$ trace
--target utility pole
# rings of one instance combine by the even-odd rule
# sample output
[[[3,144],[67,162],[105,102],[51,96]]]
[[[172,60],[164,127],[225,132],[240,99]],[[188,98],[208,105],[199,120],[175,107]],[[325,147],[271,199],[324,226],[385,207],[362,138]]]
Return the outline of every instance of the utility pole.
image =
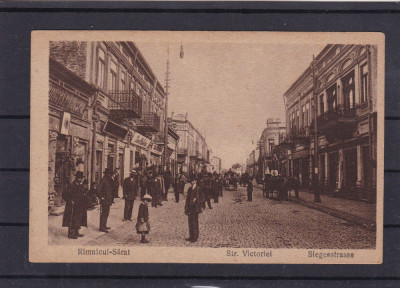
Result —
[[[318,106],[317,104],[318,102],[316,90],[315,75],[315,61],[314,56],[313,54],[312,69],[313,84],[314,112],[314,202],[317,203],[321,203],[319,185],[318,152],[318,126],[317,122]]]
[[[166,76],[165,97],[165,101],[164,122],[164,143],[163,164],[163,168],[165,173],[167,170],[168,156],[167,158],[168,146],[168,120],[167,122],[168,114],[168,105],[169,85],[169,73],[170,75],[169,68],[169,42],[168,45],[168,55],[166,65]]]

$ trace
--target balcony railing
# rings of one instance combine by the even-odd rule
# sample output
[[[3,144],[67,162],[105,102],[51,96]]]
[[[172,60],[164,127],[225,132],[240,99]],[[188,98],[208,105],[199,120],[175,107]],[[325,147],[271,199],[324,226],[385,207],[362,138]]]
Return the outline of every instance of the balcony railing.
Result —
[[[356,114],[356,107],[350,109],[345,107],[346,106],[339,105],[332,109],[327,111],[318,117],[318,122],[326,122],[339,120],[344,119],[350,119],[355,118]]]
[[[160,118],[156,113],[152,112],[147,112],[149,113],[144,113],[141,120],[137,123],[138,130],[145,132],[159,132],[160,130],[160,125],[161,123]]]
[[[357,106],[349,109],[344,106],[338,106],[320,115],[317,119],[318,127],[318,133],[322,134],[326,136],[329,142],[332,142],[337,140],[346,138],[351,137],[352,133],[356,130],[357,124]]]
[[[182,148],[178,148],[177,154],[180,155],[188,155],[188,149]]]
[[[132,90],[115,90],[109,92],[108,97],[109,95],[109,100],[108,107],[110,111],[110,116],[112,119],[131,118],[140,118],[142,113],[142,101],[140,97]]]

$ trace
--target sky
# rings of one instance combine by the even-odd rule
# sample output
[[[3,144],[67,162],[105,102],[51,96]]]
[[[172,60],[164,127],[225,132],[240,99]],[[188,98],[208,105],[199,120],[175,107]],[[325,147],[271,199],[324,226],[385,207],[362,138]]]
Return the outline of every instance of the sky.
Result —
[[[245,163],[248,156],[255,148],[256,143],[265,127],[268,118],[280,118],[285,122],[285,113],[283,95],[312,62],[313,53],[315,56],[326,46],[321,44],[300,44],[290,43],[286,44],[248,43],[177,43],[169,43],[170,81],[170,91],[168,106],[168,113],[183,114],[188,113],[188,120],[205,136],[208,147],[214,155],[221,158],[223,168],[229,168],[235,163]],[[168,42],[135,42],[161,83],[165,85],[166,64],[168,57]],[[184,57],[180,58],[180,46],[183,45]]]

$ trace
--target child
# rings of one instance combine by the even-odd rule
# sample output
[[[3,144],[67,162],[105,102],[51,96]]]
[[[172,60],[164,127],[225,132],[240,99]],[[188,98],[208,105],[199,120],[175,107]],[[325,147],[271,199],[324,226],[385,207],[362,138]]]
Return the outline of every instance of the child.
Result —
[[[141,235],[141,243],[149,243],[149,240],[145,239],[145,235],[149,233],[150,229],[149,216],[148,207],[148,203],[151,202],[152,198],[150,195],[147,194],[142,197],[142,201],[139,207],[138,215],[137,220],[136,227],[137,233]]]

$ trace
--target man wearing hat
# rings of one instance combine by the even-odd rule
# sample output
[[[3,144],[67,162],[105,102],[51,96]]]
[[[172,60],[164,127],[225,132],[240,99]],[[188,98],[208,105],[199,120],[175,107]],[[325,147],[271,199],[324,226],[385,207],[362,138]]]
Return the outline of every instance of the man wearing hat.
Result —
[[[111,228],[106,226],[108,217],[109,216],[110,206],[112,205],[113,201],[113,192],[114,182],[112,177],[113,173],[112,169],[106,168],[105,172],[104,173],[105,175],[101,181],[99,185],[98,190],[100,197],[101,208],[100,213],[100,226],[99,231],[108,233],[107,229]]]
[[[185,213],[188,217],[189,236],[186,240],[193,243],[197,241],[199,236],[199,229],[198,214],[202,212],[202,204],[204,200],[203,194],[200,188],[198,187],[196,178],[191,179],[191,186],[188,190],[185,206]]]
[[[75,179],[72,183],[68,185],[67,189],[64,191],[62,196],[66,203],[65,209],[63,217],[62,227],[68,227],[68,238],[72,239],[76,239],[79,237],[83,237],[83,234],[79,234],[79,229],[83,226],[87,226],[87,216],[86,212],[87,204],[87,200],[85,194],[85,188],[83,184],[84,178],[83,172],[79,171],[76,174]]]
[[[125,179],[123,183],[123,197],[125,200],[124,214],[124,218],[123,221],[127,221],[128,220],[132,221],[132,211],[134,203],[134,201],[138,193],[138,186],[139,188],[137,174],[136,170],[132,169],[130,173],[130,176]]]

